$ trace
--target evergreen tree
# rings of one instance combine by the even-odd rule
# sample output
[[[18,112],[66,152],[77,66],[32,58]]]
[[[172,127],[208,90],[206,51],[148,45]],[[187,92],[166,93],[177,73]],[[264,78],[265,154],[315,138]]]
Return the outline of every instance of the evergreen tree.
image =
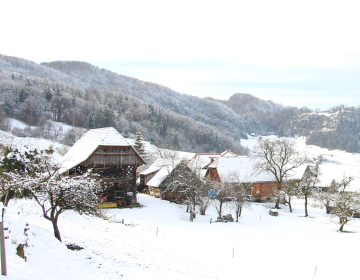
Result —
[[[140,131],[139,130],[136,134],[134,141],[134,147],[137,151],[144,159],[146,158],[146,154],[143,143],[143,137]]]
[[[177,150],[178,150],[180,146],[178,136],[176,133],[173,140],[173,147]]]
[[[107,107],[109,106],[105,106],[103,112],[102,111],[101,126],[104,127],[112,127],[114,124],[114,120],[115,116],[112,110]]]
[[[96,128],[96,119],[95,114],[92,113],[94,112],[91,112],[88,117],[88,120],[86,125],[89,129],[93,129]]]
[[[47,102],[50,102],[52,98],[53,94],[52,96],[52,92],[49,86],[48,86],[44,88],[44,96]]]
[[[24,89],[22,89],[19,94],[17,101],[20,103],[23,103],[25,101],[26,97],[27,97],[25,92]]]
[[[61,92],[59,87],[58,86],[55,90],[54,94],[51,101],[53,109],[55,114],[54,117],[55,121],[59,121],[58,122],[61,120],[62,114],[64,107],[64,99]]]

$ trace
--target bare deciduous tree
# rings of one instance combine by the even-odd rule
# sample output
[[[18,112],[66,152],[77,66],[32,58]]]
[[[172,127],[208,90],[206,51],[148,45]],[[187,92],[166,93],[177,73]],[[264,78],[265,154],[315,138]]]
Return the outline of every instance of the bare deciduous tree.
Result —
[[[285,138],[281,138],[273,140],[267,138],[263,138],[258,140],[257,144],[254,148],[252,152],[252,158],[256,161],[255,166],[255,170],[257,173],[266,172],[271,173],[276,181],[277,185],[278,192],[280,192],[282,188],[284,182],[286,178],[290,175],[293,170],[297,168],[308,161],[306,155],[300,153],[296,150],[295,146],[295,142],[289,139]],[[278,196],[276,203],[275,208],[279,208],[280,199]]]
[[[301,193],[301,188],[298,181],[293,180],[286,180],[283,186],[283,190],[281,193],[282,196],[286,204],[287,203],[289,206],[289,211],[292,212],[292,208],[291,201],[293,197],[296,197],[300,195]]]
[[[165,192],[175,199],[176,202],[181,203],[187,206],[187,211],[195,211],[197,205],[200,209],[200,214],[205,215],[206,210],[210,202],[210,198],[208,196],[208,191],[211,185],[207,181],[203,182],[198,176],[189,169],[183,160],[179,165],[181,166],[172,172],[172,178],[170,183],[166,189]]]
[[[213,202],[219,216],[220,217],[222,217],[223,206],[228,202],[231,201],[231,186],[228,184],[226,184],[219,182],[213,184],[213,191],[214,189],[216,195],[216,199],[213,199]]]
[[[320,173],[319,164],[316,164],[316,166],[312,168],[309,167],[306,171],[303,177],[300,182],[301,190],[301,196],[304,198],[305,202],[304,200],[305,217],[308,217],[308,200],[311,194],[316,193],[318,189],[317,185],[320,181],[319,179]]]
[[[351,220],[352,220],[356,212],[360,210],[360,193],[356,192],[347,191],[346,189],[349,185],[354,179],[352,177],[348,177],[344,175],[343,179],[339,182],[334,182],[334,186],[337,191],[332,194],[330,203],[331,207],[330,214],[333,216],[339,217],[340,226],[339,231],[343,231],[343,226]]]

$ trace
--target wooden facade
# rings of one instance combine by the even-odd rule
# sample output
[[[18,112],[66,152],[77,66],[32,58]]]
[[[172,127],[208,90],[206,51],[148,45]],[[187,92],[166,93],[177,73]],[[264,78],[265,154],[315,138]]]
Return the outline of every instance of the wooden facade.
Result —
[[[124,204],[137,203],[136,198],[136,170],[139,165],[143,164],[143,161],[131,146],[99,146],[89,157],[88,159],[75,167],[69,170],[69,175],[76,175],[76,173],[82,172],[91,167],[93,172],[99,174],[104,188],[104,194],[105,200],[109,202],[116,201]],[[132,192],[132,197],[127,194]]]
[[[71,176],[83,173],[90,169],[99,176],[103,187],[103,193],[99,194],[99,198],[108,202],[114,202],[121,204],[137,203],[136,196],[136,170],[138,166],[146,163],[136,150],[113,128],[102,128],[98,129],[89,130],[84,136],[77,141],[67,154],[62,157],[59,162],[62,167],[61,173],[66,173]]]

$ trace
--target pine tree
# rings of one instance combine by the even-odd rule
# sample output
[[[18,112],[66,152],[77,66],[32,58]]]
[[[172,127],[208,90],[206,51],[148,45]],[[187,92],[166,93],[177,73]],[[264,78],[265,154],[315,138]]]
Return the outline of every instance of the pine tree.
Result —
[[[143,137],[140,131],[139,130],[136,134],[134,141],[134,147],[137,151],[144,159],[146,158],[146,154],[143,143]]]
[[[178,136],[176,133],[173,140],[173,147],[177,150],[178,150],[180,146]]]
[[[88,117],[88,120],[86,126],[91,129],[97,128],[96,127],[96,119],[95,115],[91,112]]]
[[[107,107],[109,106],[105,106],[103,112],[102,111],[101,126],[104,127],[111,127],[115,124],[114,123],[115,116],[112,110]]]
[[[52,98],[53,94],[52,96],[52,92],[49,86],[48,86],[44,88],[44,96],[47,102],[50,102]]]

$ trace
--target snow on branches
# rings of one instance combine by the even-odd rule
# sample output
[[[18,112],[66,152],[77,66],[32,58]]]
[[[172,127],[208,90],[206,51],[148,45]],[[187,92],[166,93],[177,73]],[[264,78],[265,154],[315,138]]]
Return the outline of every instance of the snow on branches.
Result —
[[[72,210],[80,214],[88,215],[101,216],[101,212],[97,207],[97,194],[102,191],[99,181],[91,175],[90,171],[82,175],[74,176],[66,176],[58,173],[59,167],[53,161],[51,157],[52,149],[41,151],[34,149],[29,149],[25,147],[21,149],[10,149],[8,148],[1,160],[1,168],[3,176],[2,185],[2,192],[13,191],[20,196],[27,196],[35,200],[42,210],[44,218],[52,222],[54,230],[55,237],[61,241],[60,233],[57,224],[58,218],[60,214],[67,210]]]

